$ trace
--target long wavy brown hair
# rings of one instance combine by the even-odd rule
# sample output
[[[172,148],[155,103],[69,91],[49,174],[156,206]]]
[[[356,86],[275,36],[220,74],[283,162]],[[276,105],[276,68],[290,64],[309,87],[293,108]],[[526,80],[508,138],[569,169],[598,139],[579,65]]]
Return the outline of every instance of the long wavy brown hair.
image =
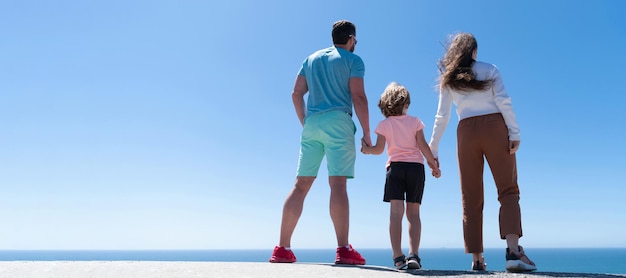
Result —
[[[484,90],[491,86],[493,80],[477,80],[472,68],[475,61],[472,56],[477,47],[477,42],[474,36],[469,33],[458,33],[452,39],[443,58],[439,60],[438,65],[440,75],[440,86],[462,91]]]

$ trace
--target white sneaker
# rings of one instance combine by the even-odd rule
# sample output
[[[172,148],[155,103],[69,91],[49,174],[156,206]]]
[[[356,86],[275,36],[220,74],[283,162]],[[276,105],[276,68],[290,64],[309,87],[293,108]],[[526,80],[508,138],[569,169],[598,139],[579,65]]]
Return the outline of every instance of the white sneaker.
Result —
[[[521,246],[518,246],[518,252],[512,251],[507,248],[506,251],[506,265],[505,267],[507,271],[514,272],[526,272],[533,271],[537,269],[536,265],[526,256]]]
[[[524,262],[520,260],[507,260],[506,263],[506,270],[510,272],[527,272],[536,270],[538,268],[534,265],[530,264]]]

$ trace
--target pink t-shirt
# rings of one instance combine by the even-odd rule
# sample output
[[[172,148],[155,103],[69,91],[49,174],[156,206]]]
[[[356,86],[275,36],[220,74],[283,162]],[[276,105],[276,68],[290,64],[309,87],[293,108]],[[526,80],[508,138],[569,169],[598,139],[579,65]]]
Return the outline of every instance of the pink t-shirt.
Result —
[[[389,166],[391,162],[409,162],[424,163],[424,158],[417,144],[416,134],[425,127],[423,123],[419,118],[408,115],[402,115],[400,116],[390,116],[380,122],[379,123],[375,130],[376,134],[384,136],[386,140],[388,159],[386,166]]]

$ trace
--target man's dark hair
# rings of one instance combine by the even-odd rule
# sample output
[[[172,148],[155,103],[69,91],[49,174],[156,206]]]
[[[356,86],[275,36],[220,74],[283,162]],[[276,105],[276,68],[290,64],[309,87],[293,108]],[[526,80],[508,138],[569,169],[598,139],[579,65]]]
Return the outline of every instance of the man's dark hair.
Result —
[[[354,24],[349,21],[345,20],[340,20],[333,24],[332,34],[333,44],[346,44],[351,36],[356,36],[356,28]]]

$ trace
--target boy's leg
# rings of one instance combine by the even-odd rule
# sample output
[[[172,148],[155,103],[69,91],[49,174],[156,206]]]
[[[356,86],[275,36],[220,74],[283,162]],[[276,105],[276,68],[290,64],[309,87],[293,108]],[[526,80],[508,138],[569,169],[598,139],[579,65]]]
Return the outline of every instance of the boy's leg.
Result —
[[[389,229],[391,245],[392,246],[393,258],[401,257],[403,254],[401,247],[402,231],[402,222],[404,214],[404,209],[405,209],[403,200],[390,200],[390,216]]]
[[[409,250],[409,254],[414,254],[419,256],[419,248],[421,237],[421,228],[420,207],[420,203],[407,202],[406,207],[406,212],[408,223],[410,249]]]
[[[409,240],[410,247],[409,252],[409,258],[413,255],[418,256],[421,234],[421,230],[420,207],[424,191],[425,179],[425,174],[424,165],[421,163],[413,163],[408,165],[409,169],[407,173],[406,212],[408,222]]]
[[[284,204],[281,227],[280,240],[279,245],[283,247],[290,247],[291,243],[290,241],[294,230],[302,212],[304,200],[316,177],[297,177],[294,187],[288,196]]]

